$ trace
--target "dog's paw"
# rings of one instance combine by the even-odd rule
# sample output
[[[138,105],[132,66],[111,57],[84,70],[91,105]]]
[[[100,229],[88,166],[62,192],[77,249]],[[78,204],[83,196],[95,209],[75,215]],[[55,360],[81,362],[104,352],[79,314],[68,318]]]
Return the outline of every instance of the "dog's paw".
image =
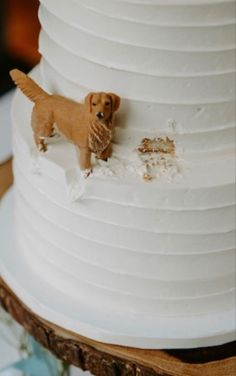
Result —
[[[107,151],[105,152],[103,152],[96,155],[96,158],[103,161],[107,162],[110,157],[111,157],[112,153],[113,152]]]
[[[45,152],[49,149],[47,149],[47,145],[43,144],[39,144],[38,146],[38,150],[41,152]]]
[[[91,175],[92,171],[92,169],[86,169],[82,171],[82,172],[84,179],[86,179]]]
[[[96,155],[96,159],[101,160],[107,162],[108,161],[108,157],[105,156],[104,158],[104,156]]]

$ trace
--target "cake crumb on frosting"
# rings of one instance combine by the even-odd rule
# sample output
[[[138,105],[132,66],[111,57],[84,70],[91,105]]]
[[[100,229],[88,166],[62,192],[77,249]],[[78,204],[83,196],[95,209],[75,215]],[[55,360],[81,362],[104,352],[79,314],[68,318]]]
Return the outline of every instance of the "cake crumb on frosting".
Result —
[[[153,178],[150,174],[146,173],[144,173],[143,176],[144,181],[148,182],[149,181],[153,180]]]
[[[153,138],[155,139],[144,138],[141,142],[140,146],[138,147],[138,151],[141,153],[157,153],[172,154],[172,156],[175,152],[175,145],[173,140],[170,140],[167,136],[164,140],[164,138]]]
[[[141,142],[137,149],[139,156],[143,163],[145,167],[145,171],[143,175],[143,180],[146,182],[150,181],[159,176],[165,175],[169,180],[173,180],[174,176],[178,175],[180,171],[175,153],[175,145],[174,140],[172,140],[167,137],[165,138],[158,137],[152,139],[148,138],[144,138]]]

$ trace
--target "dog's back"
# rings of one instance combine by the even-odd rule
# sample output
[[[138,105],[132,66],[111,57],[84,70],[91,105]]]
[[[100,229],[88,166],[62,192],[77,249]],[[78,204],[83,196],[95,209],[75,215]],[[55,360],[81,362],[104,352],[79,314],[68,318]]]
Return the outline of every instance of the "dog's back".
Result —
[[[89,115],[85,108],[84,104],[79,103],[67,98],[57,95],[53,95],[47,99],[47,108],[52,111],[54,123],[55,123],[59,133],[63,134],[69,141],[79,146],[87,147],[87,142],[89,127]]]

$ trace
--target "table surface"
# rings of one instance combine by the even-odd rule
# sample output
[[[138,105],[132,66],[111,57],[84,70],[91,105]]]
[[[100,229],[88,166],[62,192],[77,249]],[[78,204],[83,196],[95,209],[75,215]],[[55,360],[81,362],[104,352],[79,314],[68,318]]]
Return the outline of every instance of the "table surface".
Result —
[[[136,349],[100,343],[69,332],[50,323],[43,320],[32,312],[17,298],[4,281],[0,279],[0,302],[9,313],[31,334],[46,347],[57,355],[71,364],[84,369],[92,371],[95,375],[102,376],[198,376],[234,376],[236,373],[236,342],[216,347],[188,350],[168,350],[168,351]],[[1,119],[5,119],[0,125],[0,200],[13,183],[12,164],[12,159],[8,158],[11,151],[11,145],[9,108],[12,97],[12,93],[0,100],[0,109]]]

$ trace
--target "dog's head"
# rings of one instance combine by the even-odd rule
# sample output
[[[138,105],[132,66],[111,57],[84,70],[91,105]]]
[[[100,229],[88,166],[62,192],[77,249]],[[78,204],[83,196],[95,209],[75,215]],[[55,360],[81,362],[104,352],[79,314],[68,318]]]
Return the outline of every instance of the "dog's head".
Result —
[[[89,113],[92,118],[93,122],[99,120],[100,122],[107,123],[112,121],[112,117],[113,113],[119,109],[120,105],[120,97],[113,93],[96,92],[94,93],[90,93],[86,96],[85,100],[85,104]]]

